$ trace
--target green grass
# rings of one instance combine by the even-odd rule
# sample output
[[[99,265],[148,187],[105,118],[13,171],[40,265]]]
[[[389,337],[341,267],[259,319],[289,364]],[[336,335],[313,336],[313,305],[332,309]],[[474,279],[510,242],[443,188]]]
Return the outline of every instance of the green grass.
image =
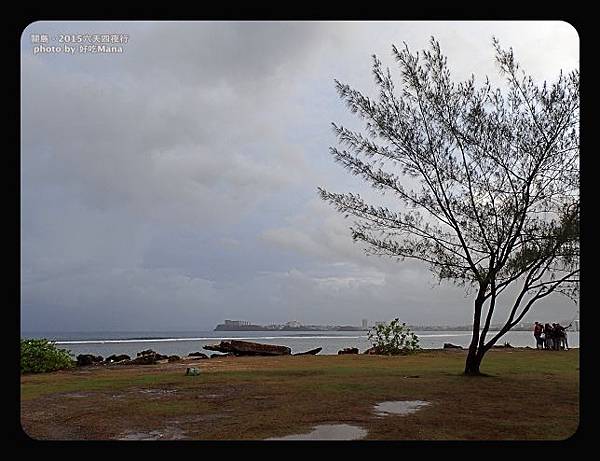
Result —
[[[70,378],[68,377],[59,379],[55,381],[47,380],[43,380],[31,381],[21,387],[21,400],[26,401],[50,394],[90,391],[117,390],[134,386],[154,386],[160,384],[177,383],[179,376],[173,373],[164,375],[150,374],[138,376],[128,376],[124,377],[112,376],[101,376]]]
[[[104,369],[96,368],[87,373],[68,371],[22,377],[22,425],[34,438],[95,439],[110,439],[128,430],[166,430],[175,425],[193,439],[258,439],[310,431],[314,425],[330,422],[345,422],[363,427],[369,431],[367,438],[400,440],[433,439],[467,440],[472,439],[564,439],[573,434],[577,427],[579,418],[579,350],[560,352],[526,350],[496,350],[486,356],[482,368],[487,377],[466,377],[462,375],[465,352],[430,351],[402,357],[355,356],[254,357],[199,361],[193,364],[203,370],[197,378],[184,376],[186,364]],[[432,403],[413,415],[375,418],[372,409],[373,405],[384,400],[425,400]],[[541,418],[538,411],[551,401],[556,409],[549,417]],[[75,398],[69,393],[84,393],[83,397]]]

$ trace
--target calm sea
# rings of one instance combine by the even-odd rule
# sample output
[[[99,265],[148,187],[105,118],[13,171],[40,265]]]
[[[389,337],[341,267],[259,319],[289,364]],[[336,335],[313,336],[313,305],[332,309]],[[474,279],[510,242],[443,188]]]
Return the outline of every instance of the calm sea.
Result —
[[[59,347],[69,350],[74,355],[89,353],[106,357],[113,354],[125,354],[135,357],[136,353],[146,349],[151,349],[162,354],[185,356],[190,352],[199,351],[209,354],[212,352],[203,350],[201,346],[218,343],[222,340],[235,339],[254,341],[262,343],[289,346],[294,354],[322,346],[321,354],[337,354],[338,350],[347,347],[357,347],[361,353],[371,346],[366,331],[338,332],[291,332],[273,331],[223,332],[224,331],[194,332],[186,331],[184,332],[70,332],[66,333],[46,332],[22,332],[22,338],[45,338],[55,341]],[[444,342],[468,347],[471,333],[467,331],[414,331],[419,338],[421,347],[430,349],[443,348]],[[528,331],[514,331],[506,334],[497,344],[508,342],[513,346],[520,347],[528,346],[535,347],[535,342],[532,333]],[[570,347],[579,348],[579,332],[568,332],[568,342]],[[490,332],[488,338],[495,334]]]

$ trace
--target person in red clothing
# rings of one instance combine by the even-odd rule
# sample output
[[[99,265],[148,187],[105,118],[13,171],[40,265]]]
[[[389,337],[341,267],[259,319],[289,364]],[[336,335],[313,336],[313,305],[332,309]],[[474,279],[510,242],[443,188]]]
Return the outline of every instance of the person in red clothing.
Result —
[[[544,347],[544,340],[542,337],[542,335],[544,331],[543,325],[536,321],[534,325],[534,331],[533,329],[534,336],[536,340],[536,348],[539,349],[543,349]]]

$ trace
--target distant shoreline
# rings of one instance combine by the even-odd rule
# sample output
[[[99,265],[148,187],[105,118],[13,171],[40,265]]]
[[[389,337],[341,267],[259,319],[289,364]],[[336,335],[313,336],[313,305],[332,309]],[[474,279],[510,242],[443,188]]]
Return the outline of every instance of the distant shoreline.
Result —
[[[53,342],[59,347],[68,349],[72,355],[87,354],[100,355],[104,357],[112,355],[126,354],[133,357],[139,352],[149,348],[164,355],[186,356],[191,352],[201,351],[203,346],[215,344],[221,341],[236,340],[288,346],[295,353],[322,347],[321,355],[335,355],[342,349],[348,347],[357,347],[361,352],[372,346],[366,331],[247,331],[243,332],[227,331],[218,332],[199,332],[195,334],[179,334],[165,339],[166,333],[157,332],[156,337],[148,334],[100,335],[62,335],[55,337],[44,335],[31,335],[30,338],[44,337]],[[473,334],[468,331],[416,331],[422,349],[442,349],[446,342],[467,348]],[[500,342],[506,342],[515,347],[535,345],[533,334],[528,331],[508,333]],[[573,333],[573,338],[569,333],[569,347],[579,347],[579,333]],[[144,337],[149,339],[130,339]]]
[[[320,328],[316,327],[293,327],[271,328],[255,325],[231,327],[223,325],[217,325],[213,331],[267,331],[271,332],[282,331],[288,332],[292,331],[315,332],[342,331],[369,331],[369,328],[346,326],[333,327],[329,328],[325,327]]]
[[[296,327],[285,327],[277,329],[254,325],[248,326],[247,327],[243,326],[231,327],[220,324],[215,327],[213,331],[232,331],[236,332],[251,331],[264,331],[273,332],[282,331],[317,332],[340,331],[360,331],[364,332],[369,331],[372,327],[367,328],[357,327],[346,327],[346,326],[326,328]],[[471,332],[472,328],[462,327],[444,327],[422,326],[411,326],[407,326],[413,331],[448,331]],[[523,327],[524,328],[512,328],[511,331],[533,331],[532,329]],[[488,331],[493,332],[500,331],[501,327],[491,327]]]

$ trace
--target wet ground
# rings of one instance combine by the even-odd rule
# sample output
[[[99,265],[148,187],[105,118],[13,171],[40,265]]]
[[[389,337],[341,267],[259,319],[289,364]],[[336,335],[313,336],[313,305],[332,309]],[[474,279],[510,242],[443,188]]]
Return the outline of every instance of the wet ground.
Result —
[[[460,375],[464,362],[464,352],[429,352],[407,357],[349,356],[332,357],[234,358],[186,361],[148,366],[124,366],[92,367],[38,375],[24,375],[21,379],[21,422],[26,435],[39,440],[345,440],[499,439],[565,439],[578,425],[578,352],[550,353],[522,350],[493,350],[486,365],[491,377],[467,380]],[[542,399],[557,402],[561,417],[540,421],[530,403]],[[185,371],[189,364],[203,368],[201,377],[186,377]],[[494,415],[501,411],[507,423],[500,428]]]
[[[346,424],[327,424],[316,426],[310,433],[296,434],[275,438],[270,438],[266,440],[353,440],[362,439],[367,436],[368,431],[360,427]],[[376,416],[383,417],[393,415],[406,415],[414,413],[423,407],[429,405],[429,402],[418,400],[413,401],[390,401],[382,402],[374,406],[374,411]]]
[[[177,428],[171,428],[166,430],[155,430],[146,432],[128,431],[116,437],[116,440],[121,440],[125,441],[130,440],[179,440],[186,439],[185,432]]]
[[[328,424],[324,425],[318,425],[311,432],[303,434],[297,434],[276,438],[270,438],[265,440],[355,440],[364,438],[367,435],[368,431],[359,427],[346,424]]]
[[[406,415],[414,413],[423,407],[429,405],[429,402],[418,400],[413,401],[388,401],[377,404],[374,408],[375,414],[378,416],[401,415]]]

